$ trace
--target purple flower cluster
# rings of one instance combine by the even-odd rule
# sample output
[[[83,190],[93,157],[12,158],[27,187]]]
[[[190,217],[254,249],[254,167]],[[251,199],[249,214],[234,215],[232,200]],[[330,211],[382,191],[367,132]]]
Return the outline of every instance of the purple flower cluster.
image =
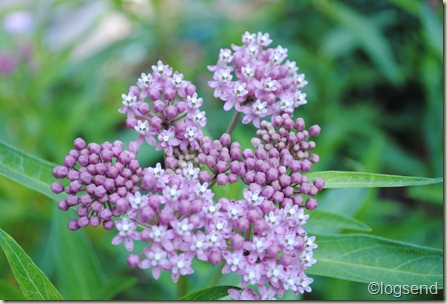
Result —
[[[205,112],[201,110],[203,99],[198,97],[195,86],[190,82],[183,79],[183,74],[173,72],[172,68],[159,61],[157,65],[152,66],[153,73],[148,74],[142,73],[136,86],[131,86],[127,95],[123,93],[122,98],[123,107],[119,111],[123,114],[127,114],[126,124],[128,128],[135,129],[139,134],[137,142],[140,146],[145,141],[151,145],[156,146],[156,150],[164,150],[168,156],[173,155],[173,150],[176,146],[182,150],[191,148],[195,150],[199,148],[198,140],[202,137],[202,129],[207,123]]]
[[[98,226],[102,220],[104,228],[111,229],[114,224],[112,217],[119,218],[115,222],[118,233],[111,242],[115,245],[123,244],[131,253],[126,261],[130,266],[151,270],[154,278],[158,279],[162,271],[169,271],[174,282],[182,275],[191,275],[194,271],[190,263],[196,258],[214,265],[223,263],[222,273],[236,273],[241,277],[242,292],[232,289],[228,292],[234,299],[269,300],[282,296],[287,291],[302,293],[311,291],[312,279],[306,276],[305,270],[315,263],[312,250],[317,247],[314,236],[308,236],[303,226],[310,216],[304,211],[317,208],[316,194],[325,187],[322,178],[311,180],[305,175],[320,158],[313,152],[316,143],[310,139],[319,135],[320,127],[316,124],[307,129],[302,118],[292,119],[295,108],[306,103],[305,96],[300,90],[306,83],[303,75],[297,75],[295,62],[281,63],[287,58],[287,50],[281,47],[264,49],[271,43],[268,34],[254,34],[244,33],[242,46],[232,46],[233,50],[222,49],[216,66],[209,67],[214,73],[214,81],[209,82],[215,96],[226,102],[223,109],[245,113],[242,123],[252,122],[257,129],[256,136],[251,141],[253,148],[242,150],[240,143],[231,140],[231,135],[226,133],[216,140],[203,135],[202,129],[206,124],[205,112],[201,108],[203,101],[197,94],[195,86],[160,61],[152,67],[153,73],[141,75],[136,86],[131,86],[127,95],[122,95],[123,107],[118,111],[127,115],[126,126],[139,132],[138,139],[130,144],[130,151],[125,151],[121,142],[88,145],[81,139],[75,139],[75,150],[71,150],[64,160],[64,166],[55,167],[54,177],[68,180],[68,186],[56,181],[51,187],[54,193],[66,192],[69,196],[58,203],[62,211],[76,205],[79,218],[71,221],[68,228],[74,230],[87,225]],[[165,162],[141,170],[136,157],[144,141],[165,153]],[[219,197],[211,189],[216,183],[219,188],[238,182],[246,186],[241,197]],[[142,251],[134,253],[134,241],[141,241],[145,245]],[[270,121],[261,119],[270,116]]]
[[[198,181],[199,169],[191,166],[182,170],[183,174],[168,173],[159,162],[156,167],[144,169],[141,187],[147,194],[136,193],[128,195],[128,199],[131,205],[131,209],[117,227],[120,232],[113,241],[114,245],[124,241],[127,249],[132,252],[134,240],[143,240],[147,245],[140,254],[131,254],[128,258],[128,264],[132,267],[139,267],[145,269],[151,268],[154,278],[158,279],[162,270],[171,272],[172,279],[175,283],[181,275],[188,275],[192,273],[191,263],[194,257],[212,264],[221,263],[221,251],[226,245],[226,240],[222,234],[222,227],[212,221],[219,210],[213,203],[213,193],[207,187],[207,183],[202,184]],[[142,227],[137,231],[137,226]]]
[[[220,50],[219,59],[215,66],[209,66],[209,70],[214,72],[213,81],[209,81],[209,86],[213,88],[215,97],[225,101],[224,108],[227,111],[234,107],[236,111],[246,114],[242,120],[244,124],[253,122],[254,126],[259,127],[261,118],[286,113],[293,115],[295,108],[307,103],[305,94],[300,91],[307,83],[303,74],[297,74],[296,62],[284,61],[287,57],[288,50],[280,46],[273,48],[266,48],[272,41],[266,33],[251,34],[247,32],[242,37],[243,46],[232,45],[233,51],[227,48]]]
[[[142,172],[135,153],[125,150],[122,142],[116,140],[113,144],[107,141],[101,145],[92,142],[87,146],[83,139],[77,138],[74,142],[74,147],[64,159],[64,165],[53,168],[53,176],[58,179],[66,179],[69,184],[65,186],[57,181],[52,184],[51,189],[56,194],[65,192],[67,197],[59,201],[58,206],[60,210],[66,211],[73,207],[77,207],[76,211],[79,218],[70,220],[68,226],[70,230],[76,230],[90,225],[94,227],[103,224],[104,229],[111,230],[114,226],[113,217],[118,217],[127,212],[130,207],[127,197],[128,193],[133,193],[137,191]]]

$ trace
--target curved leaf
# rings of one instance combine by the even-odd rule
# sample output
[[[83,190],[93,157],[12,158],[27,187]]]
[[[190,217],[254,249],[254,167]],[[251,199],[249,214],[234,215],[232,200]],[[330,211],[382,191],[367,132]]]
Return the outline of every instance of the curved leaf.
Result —
[[[423,177],[403,176],[372,173],[360,172],[338,171],[322,171],[318,172],[313,172],[306,175],[312,180],[318,177],[322,178],[325,182],[325,188],[359,188],[382,187],[396,187],[417,186],[441,183],[444,178],[429,178]]]
[[[25,186],[41,193],[52,199],[57,200],[58,196],[51,191],[50,187],[55,178],[52,175],[52,168],[56,166],[56,165],[43,159],[31,155],[15,147],[0,141],[0,174]]]
[[[0,245],[5,253],[15,278],[27,300],[62,300],[60,293],[58,291],[45,275],[34,263],[31,259],[14,239],[1,229],[0,230]]]
[[[228,296],[228,290],[232,288],[237,289],[241,289],[239,287],[231,286],[216,286],[214,287],[206,288],[189,294],[178,299],[179,300],[216,300],[220,299],[226,296]]]
[[[443,289],[443,254],[442,250],[409,244],[368,235],[317,235],[316,241],[318,248],[313,252],[317,263],[308,269],[306,273],[365,283],[378,282],[394,285],[402,284],[431,285],[438,283],[439,288]]]

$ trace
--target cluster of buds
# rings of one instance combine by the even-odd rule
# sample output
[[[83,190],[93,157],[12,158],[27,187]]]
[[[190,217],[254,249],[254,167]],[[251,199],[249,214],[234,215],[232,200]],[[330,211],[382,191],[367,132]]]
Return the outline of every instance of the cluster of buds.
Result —
[[[136,86],[131,86],[127,95],[123,93],[123,106],[118,112],[127,115],[126,126],[138,132],[138,138],[129,144],[129,151],[124,150],[122,142],[86,145],[82,139],[75,139],[75,150],[71,150],[61,166],[55,168],[53,173],[56,178],[68,180],[68,186],[56,181],[51,187],[54,193],[66,192],[69,196],[59,201],[59,208],[64,211],[76,206],[79,218],[68,223],[71,230],[90,225],[97,226],[102,221],[106,230],[116,226],[118,233],[112,241],[114,245],[122,244],[131,252],[127,260],[128,266],[151,270],[154,278],[158,279],[162,271],[169,271],[174,282],[182,275],[191,275],[194,271],[190,263],[196,258],[214,265],[223,263],[222,273],[235,273],[241,276],[241,292],[231,288],[229,295],[236,299],[276,299],[289,290],[295,293],[311,292],[312,279],[306,276],[305,270],[316,262],[313,256],[315,237],[308,236],[303,226],[310,216],[304,211],[317,208],[316,194],[325,186],[321,178],[310,181],[306,174],[320,158],[313,152],[316,143],[309,138],[319,136],[320,128],[317,124],[306,129],[303,118],[293,119],[294,109],[305,103],[305,94],[299,90],[306,84],[303,75],[298,75],[295,63],[286,61],[287,48],[265,48],[271,43],[268,34],[244,34],[242,39],[243,45],[221,50],[217,66],[208,67],[214,72],[214,81],[209,82],[216,97],[224,101],[224,109],[244,113],[243,123],[252,122],[257,129],[256,136],[251,141],[253,148],[242,150],[240,142],[232,142],[231,134],[225,133],[215,140],[202,134],[206,123],[205,111],[200,110],[204,100],[198,97],[195,86],[160,61],[152,67],[152,73],[141,75]],[[136,158],[144,141],[165,153],[164,163],[141,169]],[[216,197],[212,186],[222,187],[235,183],[245,184],[242,197]],[[140,252],[135,252],[135,241],[146,244]]]
[[[68,226],[70,230],[76,230],[90,225],[94,227],[103,224],[104,229],[110,230],[115,226],[112,217],[116,218],[127,212],[130,207],[127,196],[137,191],[137,185],[143,172],[134,152],[124,150],[124,144],[118,140],[113,143],[106,142],[101,145],[92,142],[87,146],[83,139],[77,138],[74,142],[74,147],[65,158],[63,166],[58,166],[53,169],[53,177],[60,179],[65,179],[69,182],[65,187],[61,182],[55,181],[51,187],[52,191],[57,194],[65,192],[68,196],[58,202],[59,209],[66,211],[72,207],[77,207],[78,218],[70,221]]]

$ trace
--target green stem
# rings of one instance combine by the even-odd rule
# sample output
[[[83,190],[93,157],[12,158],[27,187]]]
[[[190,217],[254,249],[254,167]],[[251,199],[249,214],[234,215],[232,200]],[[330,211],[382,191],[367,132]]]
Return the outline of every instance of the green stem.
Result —
[[[186,295],[188,290],[188,283],[189,277],[187,276],[183,276],[181,275],[177,283],[177,299]]]
[[[234,115],[226,132],[227,133],[230,135],[234,130],[239,120],[241,113],[241,112],[236,111]]]

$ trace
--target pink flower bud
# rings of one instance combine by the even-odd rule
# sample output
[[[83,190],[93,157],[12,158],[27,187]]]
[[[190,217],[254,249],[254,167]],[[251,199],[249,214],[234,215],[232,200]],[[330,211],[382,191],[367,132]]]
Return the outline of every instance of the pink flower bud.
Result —
[[[318,204],[317,200],[314,198],[310,198],[306,201],[305,205],[308,210],[315,210],[313,209],[317,208]]]
[[[231,140],[231,138],[229,134],[227,133],[223,133],[225,134],[222,134],[220,138],[220,143],[221,141],[222,146],[226,146],[230,144]]]

